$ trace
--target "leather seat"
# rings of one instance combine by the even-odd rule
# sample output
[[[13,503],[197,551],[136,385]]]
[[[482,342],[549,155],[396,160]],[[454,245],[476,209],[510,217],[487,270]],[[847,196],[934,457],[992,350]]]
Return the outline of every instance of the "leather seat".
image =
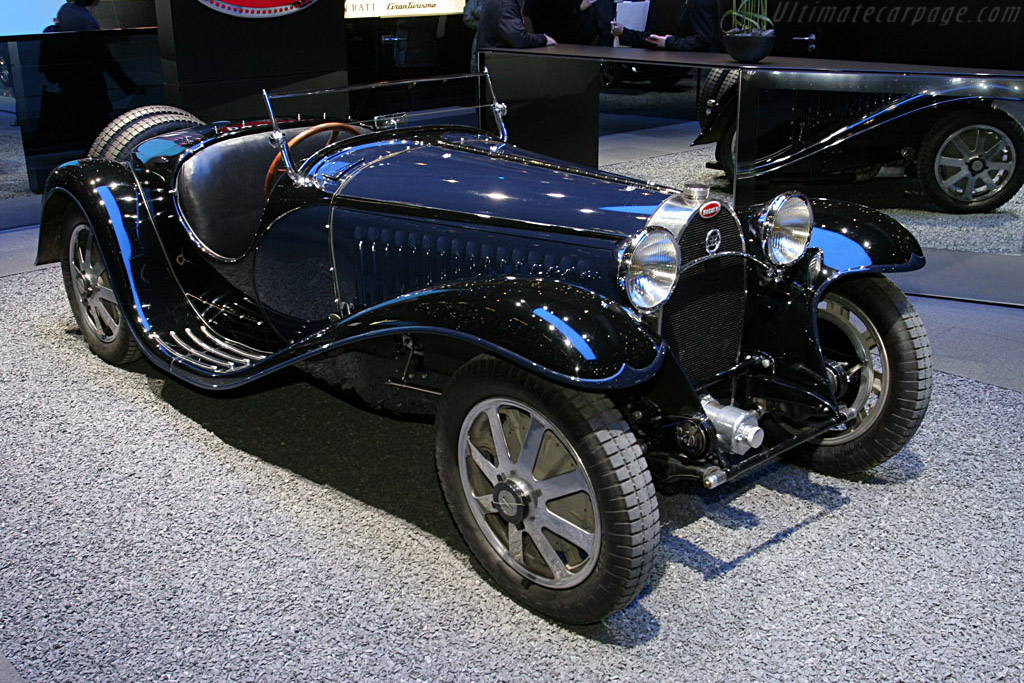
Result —
[[[269,142],[269,132],[216,141],[182,163],[177,182],[177,195],[182,214],[194,237],[216,257],[226,260],[239,259],[247,253],[257,233],[265,204],[264,183],[269,166],[279,149]],[[292,152],[295,165],[325,144],[328,137],[326,133],[314,136],[299,145],[300,149]],[[299,133],[303,127],[285,131],[289,138]]]

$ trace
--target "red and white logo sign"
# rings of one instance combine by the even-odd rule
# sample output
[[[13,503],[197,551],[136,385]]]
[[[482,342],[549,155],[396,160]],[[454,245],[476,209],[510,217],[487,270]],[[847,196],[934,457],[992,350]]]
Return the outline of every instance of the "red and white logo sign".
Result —
[[[317,0],[198,0],[203,4],[217,11],[245,18],[271,18],[288,14],[304,9],[313,4]]]
[[[721,209],[721,204],[717,201],[709,201],[701,206],[699,210],[700,216],[705,219],[709,219],[717,216]]]

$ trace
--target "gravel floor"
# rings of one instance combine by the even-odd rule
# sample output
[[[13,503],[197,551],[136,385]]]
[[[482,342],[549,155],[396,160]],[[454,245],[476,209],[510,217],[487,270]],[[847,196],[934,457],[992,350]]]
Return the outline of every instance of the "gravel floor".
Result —
[[[0,618],[0,653],[26,681],[421,680],[783,680],[1024,681],[1024,549],[1021,451],[1024,447],[1024,395],[940,373],[927,420],[910,447],[863,479],[835,479],[779,464],[710,495],[695,489],[661,501],[664,531],[654,578],[637,603],[598,626],[571,630],[526,612],[479,578],[447,518],[430,463],[432,426],[370,414],[291,376],[236,393],[213,395],[188,389],[140,362],[128,368],[108,367],[91,355],[73,325],[55,268],[0,279]]]

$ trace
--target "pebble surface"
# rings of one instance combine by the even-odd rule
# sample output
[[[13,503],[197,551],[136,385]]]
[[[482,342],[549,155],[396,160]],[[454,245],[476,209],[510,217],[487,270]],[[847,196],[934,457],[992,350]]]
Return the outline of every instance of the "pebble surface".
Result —
[[[937,374],[931,409],[920,432],[903,452],[865,477],[839,480],[778,463],[712,493],[695,489],[660,499],[663,528],[658,560],[650,585],[632,606],[595,627],[567,628],[527,612],[480,578],[450,523],[432,473],[432,426],[368,413],[293,377],[221,395],[191,390],[140,362],[126,368],[109,367],[90,353],[74,326],[56,267],[0,279],[0,619],[0,653],[27,683],[47,681],[513,680],[892,681],[1024,681],[1024,466],[1024,395],[953,376]]]

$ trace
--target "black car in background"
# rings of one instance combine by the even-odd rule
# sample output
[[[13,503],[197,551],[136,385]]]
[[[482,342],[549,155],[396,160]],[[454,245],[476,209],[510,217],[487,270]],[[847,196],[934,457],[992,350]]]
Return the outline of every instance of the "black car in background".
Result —
[[[990,212],[1013,198],[1024,184],[1024,129],[1013,115],[1001,107],[1022,101],[1019,90],[996,85],[984,96],[969,88],[908,94],[877,92],[771,90],[760,93],[755,175],[773,174],[803,179],[867,181],[885,171],[888,177],[904,175],[917,178],[927,197],[943,211],[954,213]],[[695,144],[716,143],[715,162],[708,165],[722,170],[731,178],[735,171],[737,106],[739,71],[730,69],[713,69],[702,84],[698,99],[698,118],[702,131]]]

